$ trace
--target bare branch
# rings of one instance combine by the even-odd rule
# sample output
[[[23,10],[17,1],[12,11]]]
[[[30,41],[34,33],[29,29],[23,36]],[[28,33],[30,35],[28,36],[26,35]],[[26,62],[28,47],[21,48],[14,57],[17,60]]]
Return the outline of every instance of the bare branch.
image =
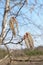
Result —
[[[5,35],[6,31],[5,33],[7,25],[7,19],[9,7],[9,4],[10,0],[6,0],[6,3],[4,13],[2,24],[2,34],[1,32],[2,42],[3,42]]]

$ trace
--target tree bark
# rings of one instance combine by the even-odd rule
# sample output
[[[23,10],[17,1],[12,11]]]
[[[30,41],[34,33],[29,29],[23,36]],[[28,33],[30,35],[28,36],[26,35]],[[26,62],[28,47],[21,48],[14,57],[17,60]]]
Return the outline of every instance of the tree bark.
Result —
[[[9,8],[9,4],[10,0],[6,0],[6,3],[4,13],[2,24],[2,29],[1,38],[3,41],[4,36],[5,37],[7,24],[7,19]]]

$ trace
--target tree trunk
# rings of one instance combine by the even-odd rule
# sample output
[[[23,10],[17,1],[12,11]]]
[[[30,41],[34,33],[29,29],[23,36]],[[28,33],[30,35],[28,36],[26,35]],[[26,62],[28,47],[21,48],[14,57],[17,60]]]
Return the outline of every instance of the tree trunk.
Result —
[[[2,25],[2,29],[1,38],[2,39],[5,37],[7,24],[7,19],[9,8],[9,4],[10,0],[6,0],[6,3],[4,13]]]

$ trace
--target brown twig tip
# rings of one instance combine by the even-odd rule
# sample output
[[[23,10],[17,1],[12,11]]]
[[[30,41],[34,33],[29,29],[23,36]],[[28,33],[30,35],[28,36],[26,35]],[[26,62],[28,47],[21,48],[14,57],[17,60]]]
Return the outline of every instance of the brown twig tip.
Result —
[[[26,33],[26,37],[28,38],[28,34],[29,35],[27,31]]]

